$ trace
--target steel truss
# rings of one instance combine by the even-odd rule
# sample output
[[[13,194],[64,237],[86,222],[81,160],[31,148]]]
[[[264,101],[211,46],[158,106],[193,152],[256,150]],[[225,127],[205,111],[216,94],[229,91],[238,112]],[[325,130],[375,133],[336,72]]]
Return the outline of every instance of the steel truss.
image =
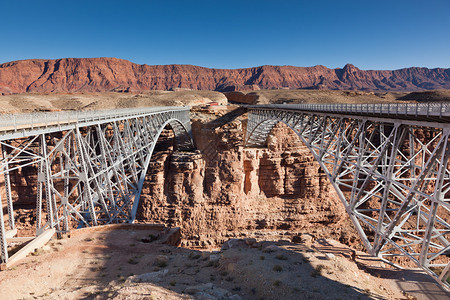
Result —
[[[8,260],[6,229],[14,230],[13,198],[11,194],[10,173],[30,167],[37,174],[36,191],[36,235],[49,228],[56,228],[57,232],[66,232],[73,228],[120,222],[134,222],[146,173],[157,139],[167,124],[174,132],[177,148],[181,150],[193,149],[190,125],[189,108],[178,107],[174,108],[154,108],[134,110],[99,111],[88,116],[78,113],[76,117],[70,114],[64,119],[49,123],[44,121],[56,116],[52,113],[36,115],[33,123],[20,129],[12,128],[0,132],[0,145],[2,150],[0,175],[4,178],[4,191],[1,196],[6,198],[8,213],[8,226],[6,226],[2,209],[0,209],[0,237],[1,259],[5,264]]]
[[[250,106],[246,140],[246,147],[264,146],[268,134],[279,121],[291,127],[310,150],[325,172],[340,198],[361,239],[369,253],[397,266],[404,263],[406,257],[431,275],[444,287],[449,288],[448,280],[450,273],[450,244],[449,240],[450,224],[450,169],[449,165],[450,145],[450,124],[445,120],[436,123],[437,118],[414,120],[400,119],[375,115],[369,117],[362,115],[354,114],[321,111],[320,104],[310,111],[277,105],[277,107],[266,107]]]

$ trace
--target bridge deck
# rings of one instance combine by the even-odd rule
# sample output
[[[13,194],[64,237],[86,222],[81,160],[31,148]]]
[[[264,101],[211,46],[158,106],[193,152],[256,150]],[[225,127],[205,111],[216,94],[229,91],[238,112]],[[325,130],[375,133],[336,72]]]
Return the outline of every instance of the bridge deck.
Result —
[[[89,111],[74,111],[52,112],[41,112],[21,114],[8,114],[0,115],[0,140],[4,140],[40,134],[66,130],[73,128],[77,126],[81,127],[88,126],[137,117],[168,111],[185,111],[190,109],[190,107],[176,107],[168,106],[166,107],[145,107],[139,108],[117,109]]]
[[[413,104],[402,103],[384,104],[281,104],[259,105],[247,105],[246,108],[259,108],[291,110],[313,112],[339,114],[346,114],[354,116],[399,119],[428,122],[450,123],[450,104],[441,102],[443,103]]]

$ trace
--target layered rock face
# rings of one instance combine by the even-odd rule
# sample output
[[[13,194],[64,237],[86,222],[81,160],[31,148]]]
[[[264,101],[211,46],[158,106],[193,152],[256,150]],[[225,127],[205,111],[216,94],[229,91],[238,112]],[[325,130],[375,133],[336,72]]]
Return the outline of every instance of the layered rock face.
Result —
[[[182,88],[201,90],[234,91],[239,90],[276,89],[283,88],[296,89],[301,88],[346,90],[351,89],[393,91],[397,90],[408,91],[415,91],[427,89],[450,89],[450,69],[437,68],[433,69],[414,67],[391,71],[361,70],[354,66],[349,64],[343,68],[330,69],[323,66],[305,67],[283,66],[265,66],[241,69],[213,69],[189,65],[160,65],[152,66],[135,64],[125,60],[113,58],[63,58],[65,59],[47,60],[37,59],[9,62],[0,65],[0,93],[6,94],[13,93],[36,92],[44,93],[51,92],[85,92],[171,90]]]
[[[347,217],[344,209],[327,180],[307,148],[301,143],[295,133],[285,126],[277,125],[268,140],[267,148],[249,149],[243,148],[243,136],[246,126],[238,120],[218,127],[197,118],[193,123],[193,132],[196,145],[199,151],[188,153],[171,152],[171,148],[162,149],[155,154],[145,185],[138,212],[138,219],[142,222],[164,223],[171,226],[181,226],[184,246],[197,247],[216,247],[231,237],[252,236],[263,236],[269,234],[294,235],[298,233],[309,233],[316,237],[332,237],[351,244],[358,239]]]

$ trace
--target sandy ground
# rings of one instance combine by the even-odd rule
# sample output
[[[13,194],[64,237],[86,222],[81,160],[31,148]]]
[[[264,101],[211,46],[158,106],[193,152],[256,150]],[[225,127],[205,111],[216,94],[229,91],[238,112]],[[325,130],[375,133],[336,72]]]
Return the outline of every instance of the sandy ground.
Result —
[[[221,104],[227,104],[227,99],[221,92],[207,91],[150,91],[143,93],[136,94],[128,93],[102,93],[70,94],[35,94],[31,93],[7,95],[0,96],[0,112],[7,113],[50,111],[73,110],[93,110],[123,108],[157,106],[166,106],[201,105],[213,102],[217,102]]]
[[[402,102],[400,103],[415,102],[450,101],[450,90],[440,90],[417,92],[381,92],[359,91],[324,90],[260,90],[256,91],[243,92],[246,94],[254,95],[257,99],[257,104],[278,103],[276,104],[287,103],[322,103],[326,104],[331,103],[383,103]]]
[[[158,232],[145,230],[129,230],[125,228],[105,231],[82,232],[70,238],[52,240],[44,247],[26,258],[13,268],[0,273],[0,299],[190,299],[415,299],[445,299],[446,295],[432,283],[420,287],[407,279],[411,274],[402,275],[361,252],[352,260],[352,249],[333,240],[303,241],[297,243],[281,240],[277,241],[229,240],[221,251],[198,251],[166,245],[157,240],[149,242],[149,236],[155,236]],[[401,281],[392,279],[403,277],[407,278]]]
[[[68,94],[58,93],[40,94],[30,93],[7,95],[0,96],[0,113],[8,113],[69,110],[92,110],[136,107],[157,106],[178,106],[187,105],[191,106],[207,104],[211,102],[217,102],[221,104],[228,104],[227,99],[223,93],[212,91],[151,91],[140,93],[78,93]],[[258,104],[277,103],[372,103],[413,102],[450,101],[450,90],[415,92],[411,93],[405,92],[393,92],[377,93],[362,91],[305,90],[260,90],[243,93],[255,95]]]
[[[279,104],[286,103],[322,103],[326,104],[331,103],[388,103],[396,101],[403,96],[407,95],[409,93],[396,92],[378,93],[359,91],[344,91],[322,90],[259,90],[247,93],[258,97],[257,102],[259,104],[275,103]]]

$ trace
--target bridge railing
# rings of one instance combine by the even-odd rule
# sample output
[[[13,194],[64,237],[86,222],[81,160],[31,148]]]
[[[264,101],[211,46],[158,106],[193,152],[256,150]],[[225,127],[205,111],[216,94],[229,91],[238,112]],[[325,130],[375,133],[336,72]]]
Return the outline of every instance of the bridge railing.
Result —
[[[74,123],[83,123],[136,116],[144,115],[154,113],[171,110],[175,110],[179,111],[184,110],[189,110],[189,107],[182,107],[168,106],[166,107],[144,107],[138,108],[116,109],[85,111],[72,111],[50,112],[39,112],[19,114],[4,114],[0,115],[0,131],[16,130],[26,128],[35,128],[40,127],[55,126]]]
[[[414,104],[406,103],[380,104],[281,104],[259,105],[251,105],[246,107],[253,108],[265,108],[263,107],[272,108],[289,109],[309,111],[328,112],[341,112],[350,113],[371,114],[394,115],[417,116],[421,116],[450,117],[450,104],[441,102],[441,103]]]

